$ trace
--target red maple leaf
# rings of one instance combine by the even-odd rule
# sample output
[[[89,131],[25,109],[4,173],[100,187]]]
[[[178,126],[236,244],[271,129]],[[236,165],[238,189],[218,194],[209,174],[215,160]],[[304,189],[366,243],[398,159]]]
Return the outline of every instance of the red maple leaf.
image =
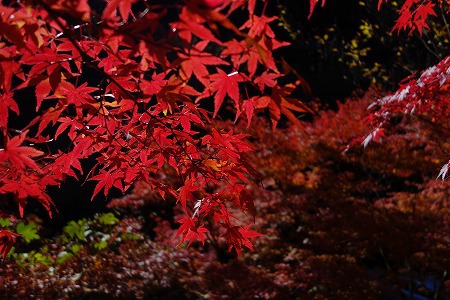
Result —
[[[320,0],[310,0],[310,11],[308,17],[308,19],[310,19],[315,9],[315,7],[319,1]],[[323,7],[325,4],[326,0],[322,0],[321,6]]]
[[[246,126],[250,127],[251,121],[253,117],[255,109],[262,108],[266,108],[269,104],[271,100],[268,96],[258,97],[256,96],[251,98],[244,101],[243,102],[242,107],[246,114],[248,125]],[[242,111],[240,111],[236,118],[238,118],[240,113],[242,113]]]
[[[265,86],[270,87],[274,87],[277,83],[275,79],[279,78],[282,75],[274,73],[269,73],[266,69],[261,75],[256,77],[254,81],[258,86],[259,87],[261,92],[264,92],[264,88]]]
[[[250,225],[244,227],[240,226],[232,226],[228,227],[226,232],[222,235],[226,238],[229,249],[228,248],[229,252],[234,247],[239,257],[242,251],[242,245],[253,251],[253,246],[250,239],[255,237],[262,236],[262,234],[256,232],[248,229]]]
[[[19,108],[16,102],[13,98],[13,93],[9,92],[11,93],[1,94],[0,95],[0,129],[6,129],[8,121],[9,111],[10,109],[18,115],[19,115]]]
[[[429,29],[428,25],[427,25],[426,21],[429,15],[436,16],[436,14],[434,10],[433,11],[434,4],[430,2],[428,2],[428,3],[420,5],[417,8],[414,15],[413,25],[417,28],[418,31],[420,36],[422,35],[423,28]]]
[[[164,79],[166,75],[165,73],[159,73],[161,74],[154,73],[151,80],[149,80],[141,79],[139,85],[140,89],[144,92],[145,95],[154,95],[160,92],[165,85],[167,84],[167,80]]]
[[[208,78],[210,73],[207,68],[207,66],[227,65],[228,63],[222,59],[204,51],[209,43],[208,41],[203,41],[196,44],[190,51],[189,55],[179,53],[179,58],[174,64],[176,67],[179,63],[181,69],[180,72],[180,76],[183,80],[188,81],[194,73],[196,77],[203,85],[208,86],[209,82]]]
[[[187,211],[187,202],[190,201],[195,201],[195,197],[191,194],[199,188],[195,186],[193,182],[195,181],[192,179],[188,179],[187,181],[186,179],[184,186],[179,189],[179,193],[178,198],[182,205],[184,210]]]
[[[12,138],[13,139],[6,138],[6,144],[5,149],[0,149],[0,161],[4,161],[8,159],[16,168],[21,169],[25,169],[27,166],[31,168],[40,172],[40,168],[32,158],[35,157],[41,156],[45,153],[32,147],[25,146],[21,146],[25,140],[27,132],[22,133]]]
[[[0,61],[0,88],[3,92],[7,92],[11,90],[12,81],[13,79],[13,74],[19,78],[23,81],[25,80],[24,76],[23,71],[20,67],[20,65],[18,62],[10,61]],[[2,46],[2,49],[0,49],[0,56],[3,56],[3,59],[8,58],[6,57],[13,56],[8,52],[10,51],[7,46]]]
[[[249,28],[249,30],[248,34],[252,37],[261,37],[263,34],[273,38],[275,37],[275,33],[272,30],[268,24],[269,23],[277,19],[277,17],[270,17],[263,16],[259,17],[255,15],[251,15],[251,18],[244,23],[239,29],[242,29]]]
[[[91,94],[99,89],[97,88],[87,86],[87,82],[82,84],[77,87],[66,81],[62,81],[56,90],[55,95],[59,98],[65,98],[69,104],[73,104],[77,107],[81,107],[84,105],[96,103],[94,99]]]
[[[221,55],[225,57],[230,56],[232,61],[234,69],[239,69],[239,65],[242,63],[240,59],[244,53],[248,52],[248,48],[245,43],[245,41],[238,41],[234,39],[231,40],[224,43],[225,48],[224,49],[221,54]]]
[[[45,191],[45,187],[48,185],[55,185],[56,183],[51,177],[49,180],[45,177],[42,179],[36,176],[22,176],[16,180],[2,179],[2,185],[0,189],[0,194],[13,193],[16,201],[18,205],[20,217],[23,217],[24,209],[27,203],[29,197],[33,198],[39,202],[47,211],[50,217],[52,216],[51,210],[51,206],[53,206],[53,202],[49,196]]]
[[[189,246],[193,241],[198,240],[200,240],[204,245],[205,239],[205,234],[209,232],[208,228],[207,230],[203,225],[196,227],[195,224],[196,220],[197,222],[197,218],[191,218],[187,216],[177,221],[179,222],[178,223],[182,224],[178,230],[175,237],[176,238],[181,235],[182,236],[179,245],[183,243],[184,241],[188,240],[189,242],[187,246]]]
[[[0,255],[4,258],[6,257],[16,240],[16,238],[20,236],[20,235],[4,229],[0,229]]]
[[[137,0],[112,0],[107,3],[105,10],[103,12],[102,19],[110,19],[108,20],[114,19],[115,16],[117,16],[116,11],[118,10],[120,15],[122,19],[123,20],[127,21],[130,13],[131,13],[131,9],[132,5]]]
[[[117,188],[122,191],[123,191],[122,180],[123,180],[125,175],[123,171],[119,171],[117,172],[102,172],[102,173],[92,177],[90,180],[94,180],[99,181],[96,186],[92,195],[91,200],[92,201],[97,194],[103,189],[104,191],[104,195],[107,196],[108,192],[113,186]]]
[[[220,45],[221,41],[217,39],[211,31],[207,27],[200,23],[202,23],[206,21],[201,15],[197,14],[193,14],[191,10],[185,7],[184,7],[179,16],[181,21],[173,22],[172,21],[171,25],[174,29],[184,41],[190,44],[192,40],[192,34],[204,41],[208,41],[213,42]]]
[[[214,94],[215,91],[214,102],[215,106],[214,113],[214,117],[216,116],[227,94],[233,100],[238,108],[240,100],[239,102],[240,97],[239,90],[239,82],[243,82],[244,78],[237,72],[233,72],[228,74],[221,70],[222,69],[217,69],[218,73],[211,75],[211,90]]]
[[[35,93],[37,102],[36,111],[38,111],[41,105],[43,100],[49,95],[52,89],[48,78],[47,79],[40,81],[36,86]]]

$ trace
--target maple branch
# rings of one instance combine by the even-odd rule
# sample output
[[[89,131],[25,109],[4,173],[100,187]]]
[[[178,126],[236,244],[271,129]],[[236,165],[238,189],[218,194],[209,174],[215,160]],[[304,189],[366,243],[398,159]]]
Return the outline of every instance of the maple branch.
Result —
[[[422,37],[421,37],[416,33],[414,33],[416,37],[420,40],[428,52],[432,54],[436,58],[439,60],[441,60],[441,57],[429,47]]]
[[[440,4],[439,7],[440,14],[445,25],[445,28],[449,37],[450,37],[450,30],[448,22],[443,10],[442,4]]]
[[[261,15],[265,15],[266,10],[268,6],[269,0],[265,0],[267,1],[264,1],[264,5],[262,10]]]
[[[104,78],[108,80],[112,83],[118,88],[128,97],[133,101],[137,101],[137,98],[126,89],[118,83],[114,77],[106,72],[97,65],[99,64],[94,63],[94,59],[85,52],[79,44],[75,36],[74,32],[68,29],[59,19],[60,16],[47,4],[41,0],[36,1],[45,9],[61,29],[66,36],[80,54],[82,59],[86,63],[96,71],[101,74]]]
[[[80,54],[82,59],[91,67],[100,74],[106,79],[112,83],[123,92],[126,96],[137,104],[139,99],[118,83],[114,77],[106,72],[102,69],[94,62],[93,58],[88,55],[81,47],[78,43],[73,31],[66,28],[63,23],[59,20],[59,16],[56,12],[52,10],[50,6],[43,1],[42,0],[38,0],[38,2],[49,14],[61,29],[66,36]],[[167,125],[163,122],[151,114],[147,110],[145,112],[148,116],[155,121],[160,123],[167,128]]]

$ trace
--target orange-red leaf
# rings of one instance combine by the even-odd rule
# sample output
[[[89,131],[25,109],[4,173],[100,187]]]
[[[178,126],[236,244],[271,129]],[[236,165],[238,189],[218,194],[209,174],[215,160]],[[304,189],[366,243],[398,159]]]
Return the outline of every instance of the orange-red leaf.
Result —
[[[244,81],[243,77],[237,72],[233,72],[228,74],[218,68],[218,73],[211,75],[211,88],[212,92],[215,92],[214,101],[215,106],[214,113],[214,117],[216,116],[219,110],[222,105],[226,95],[233,99],[238,108],[240,100],[239,102],[240,97],[239,90],[239,82]]]
[[[16,238],[20,236],[20,235],[4,229],[0,229],[0,254],[2,258],[6,258],[6,257],[16,240]]]
[[[27,131],[16,136],[11,139],[7,139],[5,149],[0,149],[0,161],[5,161],[7,158],[17,169],[24,169],[27,167],[29,167],[40,172],[40,168],[32,158],[40,156],[45,153],[32,147],[25,146],[21,146],[25,140]]]

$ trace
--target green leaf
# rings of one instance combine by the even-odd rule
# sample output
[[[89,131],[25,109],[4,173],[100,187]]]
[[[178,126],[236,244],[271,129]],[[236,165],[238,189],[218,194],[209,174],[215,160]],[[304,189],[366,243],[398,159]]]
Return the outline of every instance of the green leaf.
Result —
[[[108,245],[106,241],[101,241],[99,242],[94,244],[94,248],[98,250],[99,251],[100,251],[106,248]]]
[[[36,227],[34,223],[26,224],[25,224],[22,222],[21,222],[17,224],[16,231],[19,235],[20,233],[24,239],[25,239],[26,243],[30,243],[32,240],[36,240],[40,239],[40,237],[37,233],[37,231]]]
[[[120,233],[120,238],[124,240],[141,240],[142,238],[142,237],[131,232]]]
[[[114,225],[118,223],[119,222],[119,218],[118,220],[113,213],[109,212],[110,213],[101,214],[101,215],[96,217],[97,221],[102,224],[107,225]]]
[[[73,221],[70,221],[63,229],[64,233],[65,233],[72,239],[75,237],[79,239],[80,240],[84,240],[85,238],[86,226],[86,221],[87,220],[83,219],[77,222]]]
[[[15,247],[13,246],[8,253],[6,257],[9,258],[18,256],[17,255],[17,253],[15,253]]]
[[[44,265],[49,266],[52,262],[51,257],[47,255],[44,255],[40,253],[36,253],[34,256],[34,261]]]
[[[0,227],[6,227],[10,225],[10,219],[4,219],[0,218]]]
[[[82,248],[82,246],[78,244],[73,244],[71,247],[71,249],[72,253],[76,255]]]
[[[59,253],[57,261],[56,259],[57,264],[61,264],[68,260],[69,259],[74,256],[72,253],[66,252],[64,251],[60,253]]]

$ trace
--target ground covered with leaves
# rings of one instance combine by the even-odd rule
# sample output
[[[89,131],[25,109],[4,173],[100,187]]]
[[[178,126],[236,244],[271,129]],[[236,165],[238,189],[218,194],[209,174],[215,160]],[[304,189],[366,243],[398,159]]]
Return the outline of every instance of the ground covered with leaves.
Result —
[[[176,247],[175,236],[182,210],[169,200],[163,201],[143,183],[136,185],[132,193],[110,202],[108,211],[90,218],[71,221],[57,234],[46,237],[36,217],[17,223],[4,220],[4,226],[13,227],[24,237],[7,259],[2,261],[0,293],[9,299],[50,298],[91,299],[391,299],[449,299],[450,282],[447,273],[450,267],[449,182],[435,179],[450,146],[431,124],[412,119],[401,122],[381,144],[370,144],[365,150],[358,146],[347,148],[349,140],[370,130],[361,120],[375,90],[361,99],[349,99],[336,111],[324,112],[303,131],[293,126],[273,132],[265,121],[257,119],[258,125],[248,130],[243,123],[239,130],[251,134],[251,143],[255,150],[253,159],[260,177],[259,183],[247,187],[256,199],[256,230],[265,235],[254,240],[254,251],[244,251],[241,257],[227,251],[227,243],[216,239],[213,226],[204,246],[198,243]]]

